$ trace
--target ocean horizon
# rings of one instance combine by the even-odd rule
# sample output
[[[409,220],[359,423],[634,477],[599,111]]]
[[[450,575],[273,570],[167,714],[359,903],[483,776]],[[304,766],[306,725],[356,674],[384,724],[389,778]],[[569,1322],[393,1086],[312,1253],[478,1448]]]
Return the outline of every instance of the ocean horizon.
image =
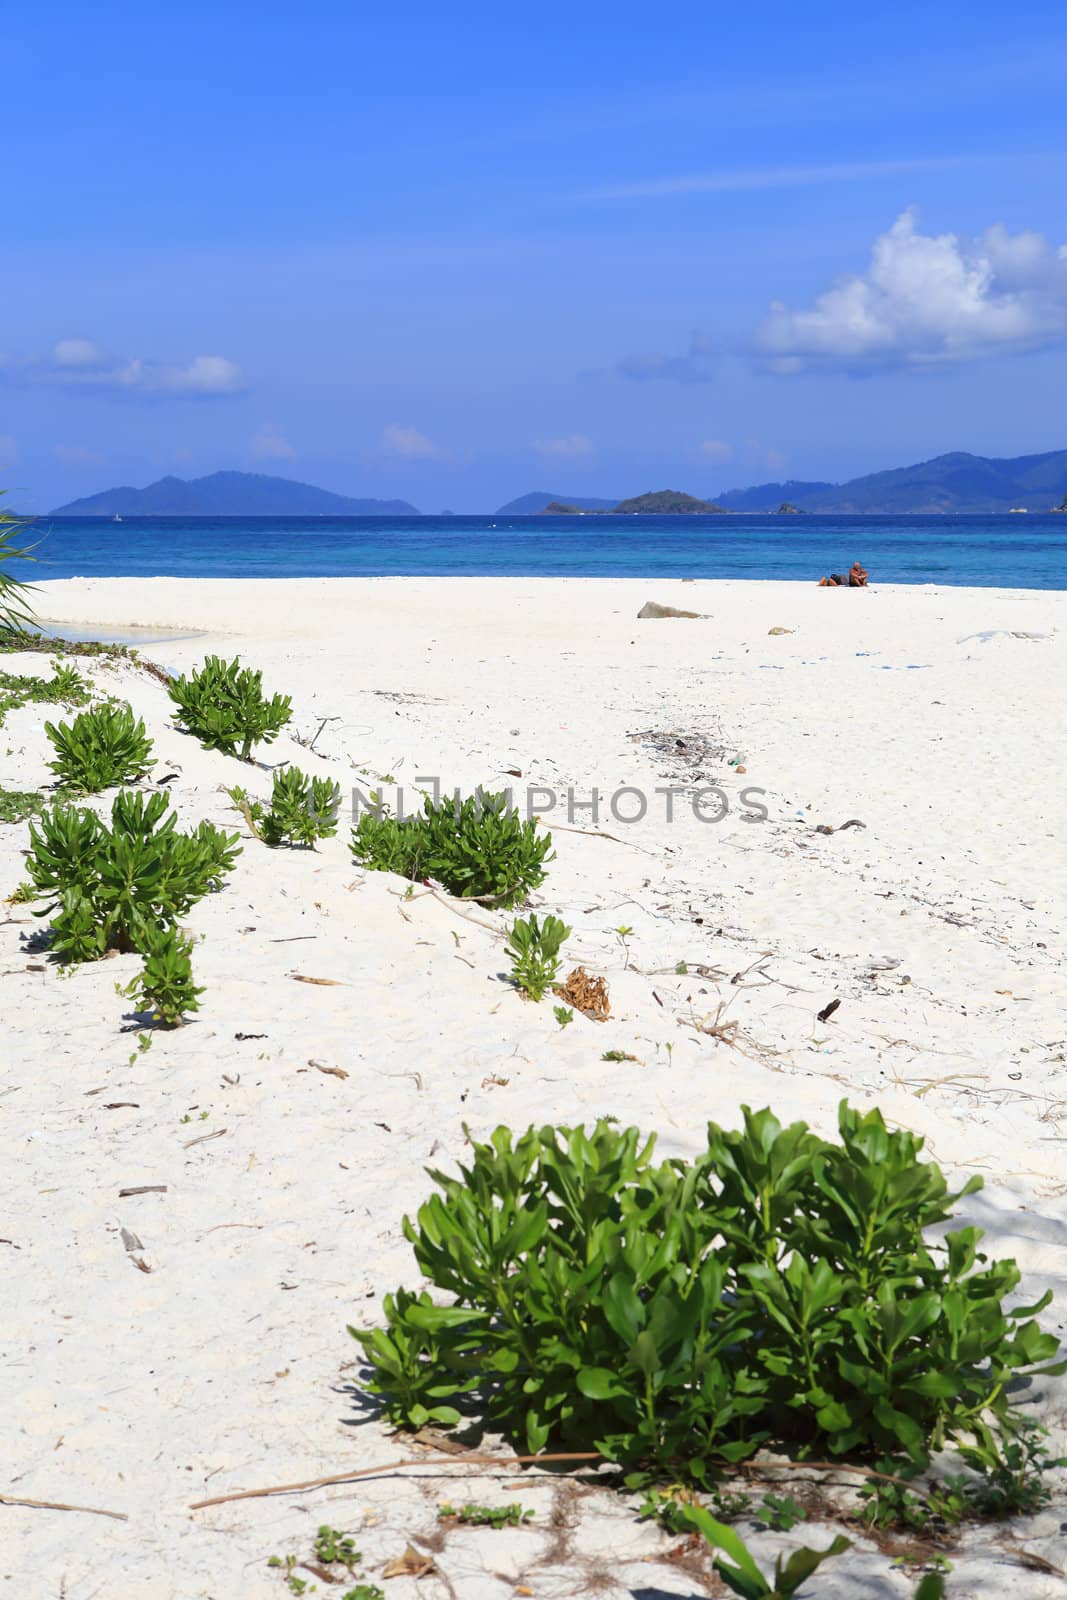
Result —
[[[857,559],[869,569],[871,582],[1035,589],[1067,589],[1067,516],[1051,514],[844,516],[803,515],[615,516],[223,517],[35,518],[30,533],[36,560],[17,567],[30,581],[76,577],[286,578],[347,576],[590,577],[816,580],[824,573],[846,570]]]

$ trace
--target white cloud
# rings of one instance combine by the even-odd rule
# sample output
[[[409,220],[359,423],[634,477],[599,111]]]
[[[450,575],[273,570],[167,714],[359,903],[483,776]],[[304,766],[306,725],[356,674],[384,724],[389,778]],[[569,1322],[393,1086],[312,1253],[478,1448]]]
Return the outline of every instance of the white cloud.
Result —
[[[382,440],[382,447],[388,454],[411,460],[444,459],[445,453],[428,438],[413,427],[390,424],[383,429]]]
[[[296,452],[276,424],[266,423],[260,427],[252,441],[251,448],[252,455],[260,459],[282,460],[295,458]]]
[[[698,453],[703,460],[718,464],[725,464],[731,462],[735,453],[732,445],[725,441],[713,439],[704,441],[698,446]]]
[[[15,439],[10,435],[1,435],[0,440],[0,471],[6,470],[14,465],[17,458],[17,451]]]
[[[0,374],[18,384],[153,395],[216,396],[237,392],[244,386],[239,367],[227,358],[219,355],[197,355],[183,365],[109,354],[85,338],[68,338],[58,341],[46,356],[13,357],[0,355]]]
[[[87,447],[78,445],[71,446],[58,444],[53,446],[52,453],[62,466],[73,469],[92,466],[103,465],[104,458]]]
[[[868,272],[841,278],[818,297],[809,309],[793,310],[776,300],[756,336],[756,350],[766,368],[781,373],[817,370],[866,371],[891,368],[930,369],[991,355],[1023,353],[1067,341],[1067,245],[1056,249],[1039,233],[1025,232],[1012,236],[998,223],[975,239],[948,233],[935,236],[919,233],[915,211],[907,210],[874,243]]]
[[[880,177],[949,167],[959,164],[956,157],[829,164],[797,167],[726,170],[650,179],[608,186],[577,194],[573,199],[601,201],[665,197],[682,194],[743,192],[816,186],[840,182],[866,181]]]
[[[591,455],[593,451],[593,442],[587,437],[579,434],[549,440],[535,441],[532,448],[544,457],[552,459],[574,459]]]

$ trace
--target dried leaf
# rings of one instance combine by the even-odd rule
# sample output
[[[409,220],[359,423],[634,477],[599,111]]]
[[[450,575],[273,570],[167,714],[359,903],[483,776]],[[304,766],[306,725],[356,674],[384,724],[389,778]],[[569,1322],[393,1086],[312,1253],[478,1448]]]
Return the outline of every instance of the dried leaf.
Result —
[[[382,1570],[382,1577],[386,1579],[397,1577],[421,1578],[435,1571],[437,1567],[432,1556],[414,1549],[409,1543],[400,1557],[390,1560]]]
[[[595,1020],[605,1020],[610,1014],[610,1004],[606,980],[602,977],[591,978],[582,966],[571,971],[564,983],[554,989],[555,994],[588,1017]]]
[[[291,973],[289,975],[293,980],[308,984],[320,986],[348,986],[341,980],[337,980]]]

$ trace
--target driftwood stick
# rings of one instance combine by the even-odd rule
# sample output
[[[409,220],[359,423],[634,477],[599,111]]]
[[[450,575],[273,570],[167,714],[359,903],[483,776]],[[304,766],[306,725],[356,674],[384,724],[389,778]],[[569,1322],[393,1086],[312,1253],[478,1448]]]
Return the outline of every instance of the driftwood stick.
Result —
[[[91,1514],[126,1521],[130,1520],[128,1514],[105,1509],[48,1501],[16,1497],[0,1494],[0,1504],[14,1506]]]
[[[426,1467],[427,1458],[400,1458],[390,1462],[363,1469],[353,1469],[345,1472],[304,1481],[236,1492],[191,1504],[190,1509],[196,1510],[231,1502],[323,1487],[392,1472],[405,1467]],[[510,1469],[520,1464],[528,1464],[601,1461],[606,1459],[598,1452],[592,1451],[519,1456],[464,1456],[451,1458],[452,1464],[466,1466],[496,1466]]]

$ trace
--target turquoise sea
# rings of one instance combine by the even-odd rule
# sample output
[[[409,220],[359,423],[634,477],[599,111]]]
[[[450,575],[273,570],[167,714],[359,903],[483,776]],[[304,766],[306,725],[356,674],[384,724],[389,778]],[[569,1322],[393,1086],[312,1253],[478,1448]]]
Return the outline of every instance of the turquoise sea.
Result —
[[[222,518],[38,519],[33,528],[38,562],[23,574],[32,579],[90,576],[258,577],[423,575],[492,576],[668,577],[815,580],[822,573],[845,570],[858,558],[876,582],[1067,589],[1067,515],[916,516],[804,516],[492,517]]]

